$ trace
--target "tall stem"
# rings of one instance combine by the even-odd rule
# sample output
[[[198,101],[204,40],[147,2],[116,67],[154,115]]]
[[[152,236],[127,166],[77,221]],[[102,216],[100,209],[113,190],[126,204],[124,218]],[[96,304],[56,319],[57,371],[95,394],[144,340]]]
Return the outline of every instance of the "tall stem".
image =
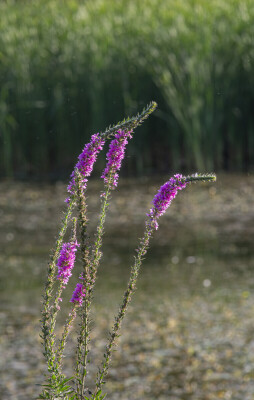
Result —
[[[66,344],[67,338],[72,327],[72,324],[76,316],[76,310],[78,306],[79,305],[74,305],[65,324],[64,329],[60,343],[58,348],[56,360],[56,363],[58,367],[59,373],[60,373],[61,366],[62,362],[63,352]]]
[[[82,400],[85,386],[85,381],[87,373],[87,367],[89,348],[89,318],[92,294],[96,279],[98,266],[102,255],[100,251],[102,244],[102,239],[104,231],[104,225],[106,218],[106,214],[109,203],[108,202],[110,194],[110,186],[108,185],[104,194],[101,209],[99,221],[95,237],[94,248],[91,255],[88,252],[86,245],[81,243],[81,248],[83,248],[83,265],[84,269],[83,274],[84,283],[86,290],[86,294],[81,311],[81,320],[80,333],[78,339],[77,355],[76,376],[77,392]],[[84,232],[86,228],[87,221],[86,216],[86,207],[84,203],[84,196],[78,180],[77,189],[79,200],[80,221],[83,238],[84,238]]]
[[[84,280],[84,284],[86,289],[86,295],[80,312],[81,316],[80,333],[78,338],[76,371],[76,383],[77,393],[81,399],[83,398],[84,378],[87,373],[87,360],[89,337],[89,307],[90,305],[88,297],[88,291],[90,279],[90,262],[91,264],[87,240],[86,233],[88,221],[87,214],[87,208],[86,199],[84,191],[82,187],[82,183],[81,176],[78,170],[76,170],[76,183],[78,204],[79,216],[79,222],[81,230],[81,250],[83,267],[83,271],[80,277]]]
[[[91,298],[97,275],[97,272],[102,253],[101,253],[100,249],[102,245],[102,239],[104,231],[104,224],[106,219],[106,215],[107,209],[109,205],[108,201],[110,194],[110,187],[108,186],[104,195],[101,210],[99,222],[95,238],[94,250],[93,251],[89,274],[89,280],[87,283],[87,293],[85,298],[82,319],[83,317],[82,330],[82,335],[84,339],[83,344],[83,360],[82,381],[81,400],[84,392],[85,382],[87,372],[87,364],[89,349],[88,350],[89,340],[89,316],[91,304]]]
[[[74,205],[74,199],[71,199],[66,213],[62,221],[62,226],[59,233],[56,243],[55,251],[51,257],[51,260],[48,266],[48,271],[47,280],[45,286],[45,292],[43,305],[42,316],[41,323],[42,321],[42,339],[43,337],[45,351],[44,354],[48,362],[48,367],[51,371],[54,357],[54,350],[53,348],[54,342],[53,338],[50,338],[50,321],[52,317],[50,309],[50,302],[52,295],[53,285],[55,281],[55,276],[56,264],[62,244],[65,233],[71,216],[73,211]]]
[[[97,394],[101,389],[104,379],[108,372],[112,351],[115,344],[116,340],[119,336],[122,321],[126,313],[127,308],[132,298],[132,296],[136,288],[136,284],[142,262],[143,258],[142,258],[146,253],[149,246],[149,242],[153,232],[155,228],[153,228],[147,224],[146,225],[144,236],[141,240],[138,250],[138,254],[135,258],[134,264],[131,269],[131,273],[127,287],[123,297],[123,301],[120,307],[114,323],[104,357],[104,361],[101,368],[98,373],[97,377],[96,388],[92,398],[94,400]]]
[[[100,249],[102,245],[102,239],[104,232],[104,225],[106,218],[106,213],[109,205],[108,201],[110,196],[110,192],[111,192],[109,185],[106,189],[103,199],[100,216],[99,223],[97,229],[97,231],[95,237],[95,241],[94,248],[92,256],[91,269],[90,271],[91,275],[91,283],[92,285],[91,290],[93,287],[96,279],[97,271],[102,254],[100,250]]]
[[[62,293],[65,288],[66,284],[62,281],[61,281],[56,294],[55,297],[52,308],[50,321],[49,322],[50,328],[49,333],[53,335],[55,327],[57,315],[60,309],[59,302],[61,301],[61,297]],[[77,242],[76,241],[76,234],[77,222],[77,218],[73,218],[73,229],[71,241],[73,243]]]

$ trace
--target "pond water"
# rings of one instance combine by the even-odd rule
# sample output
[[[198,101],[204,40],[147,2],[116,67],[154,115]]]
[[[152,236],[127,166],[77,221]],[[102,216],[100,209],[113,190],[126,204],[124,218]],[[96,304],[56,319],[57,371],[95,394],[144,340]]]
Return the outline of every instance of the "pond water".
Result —
[[[216,183],[194,185],[180,192],[165,215],[161,217],[159,230],[155,234],[142,269],[137,291],[127,317],[105,390],[111,400],[145,399],[202,400],[220,399],[249,400],[254,398],[254,261],[253,253],[254,221],[253,199],[254,195],[254,176],[232,175],[219,175]],[[61,182],[51,185],[2,182],[0,186],[0,241],[1,245],[0,270],[1,323],[0,400],[36,398],[39,392],[38,384],[42,383],[45,369],[39,335],[40,331],[39,323],[41,303],[49,253],[54,244],[63,211],[66,184]],[[144,216],[158,187],[165,181],[166,177],[158,179],[123,180],[112,196],[112,200],[106,223],[103,256],[95,292],[92,325],[91,370],[88,385],[92,388],[93,377],[104,350],[106,339],[128,278],[133,256],[144,227]],[[94,179],[88,189],[89,221],[89,235],[92,240],[98,219],[100,183]],[[75,328],[66,355],[66,372],[72,375],[72,360],[75,353]],[[66,299],[70,295],[81,267],[79,261],[70,284],[66,291]],[[67,313],[68,300],[63,307]]]

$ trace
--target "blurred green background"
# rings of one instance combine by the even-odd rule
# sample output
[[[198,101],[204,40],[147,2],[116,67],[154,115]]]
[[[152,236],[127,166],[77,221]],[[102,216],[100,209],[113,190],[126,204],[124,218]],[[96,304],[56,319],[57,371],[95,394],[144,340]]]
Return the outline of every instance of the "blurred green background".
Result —
[[[0,8],[0,176],[27,179],[32,178],[49,179],[64,178],[68,176],[81,149],[92,133],[99,131],[129,115],[135,114],[153,99],[159,103],[159,109],[139,131],[129,150],[128,175],[141,175],[172,170],[210,170],[249,171],[254,167],[254,2],[250,0],[120,0],[65,0],[39,0],[27,1],[1,0]]]

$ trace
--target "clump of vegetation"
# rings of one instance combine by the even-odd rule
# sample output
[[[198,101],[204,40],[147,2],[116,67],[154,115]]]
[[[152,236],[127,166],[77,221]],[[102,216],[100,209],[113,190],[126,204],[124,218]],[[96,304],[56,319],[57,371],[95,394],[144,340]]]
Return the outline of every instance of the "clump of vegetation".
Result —
[[[110,334],[101,365],[98,370],[94,388],[88,388],[86,383],[89,361],[90,331],[90,313],[93,293],[97,278],[97,273],[102,257],[101,249],[103,238],[105,221],[112,191],[117,187],[120,169],[128,142],[132,138],[134,129],[143,122],[156,107],[156,103],[151,103],[142,113],[108,129],[103,133],[94,134],[79,156],[68,187],[67,208],[52,257],[49,265],[42,314],[42,336],[44,347],[44,354],[47,362],[48,372],[47,381],[41,394],[40,399],[56,400],[62,398],[66,399],[100,400],[105,397],[102,388],[109,369],[113,351],[129,304],[135,291],[138,277],[143,259],[147,252],[153,234],[159,227],[159,219],[165,212],[178,192],[191,183],[201,181],[208,182],[216,180],[215,174],[184,176],[178,173],[171,178],[159,189],[152,202],[152,207],[146,216],[144,233],[137,248],[126,289]],[[101,193],[101,206],[98,224],[93,243],[86,235],[88,221],[87,212],[86,191],[88,180],[91,174],[98,155],[108,138],[112,138],[107,155],[107,163],[102,175],[104,182],[104,189]],[[58,339],[56,335],[56,321],[58,313],[61,309],[62,296],[71,276],[79,248],[83,267],[81,271],[70,301],[72,306],[62,331],[62,336]],[[62,370],[64,349],[74,321],[78,314],[80,323],[77,341],[75,375],[71,377],[66,377]],[[67,227],[72,222],[72,231],[69,239],[65,241]],[[79,235],[77,235],[77,221],[79,221]],[[74,211],[77,215],[73,216]]]
[[[2,175],[21,177],[38,175],[56,177],[71,168],[72,156],[89,137],[91,131],[101,130],[114,120],[114,115],[127,115],[152,97],[159,101],[161,106],[156,119],[151,119],[147,135],[142,129],[131,152],[140,152],[139,159],[128,166],[130,172],[144,173],[153,169],[164,173],[169,169],[217,169],[246,170],[253,167],[254,151],[253,133],[254,63],[253,43],[254,17],[253,0],[192,1],[178,0],[143,0],[142,5],[135,0],[126,1],[100,0],[86,1],[68,0],[60,4],[57,0],[16,1],[7,0],[0,3],[0,120],[1,142],[0,171]]]

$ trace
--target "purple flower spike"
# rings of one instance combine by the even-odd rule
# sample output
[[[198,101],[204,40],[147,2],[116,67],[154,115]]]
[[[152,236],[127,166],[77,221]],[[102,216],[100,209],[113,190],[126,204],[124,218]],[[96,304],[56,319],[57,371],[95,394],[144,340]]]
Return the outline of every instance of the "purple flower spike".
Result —
[[[125,148],[128,143],[128,139],[132,139],[132,131],[126,132],[119,130],[115,136],[115,139],[111,141],[108,152],[106,157],[108,162],[105,169],[102,174],[101,178],[103,178],[106,185],[110,183],[110,189],[114,189],[118,183],[118,175],[117,171],[119,171],[121,167],[121,164],[125,154]],[[109,175],[111,179],[109,183]]]
[[[86,294],[86,290],[83,284],[81,283],[77,283],[76,288],[74,289],[72,297],[70,301],[71,302],[75,304],[79,304],[81,306],[83,302],[83,298],[84,299]]]
[[[75,169],[79,169],[78,170],[82,176],[82,182],[84,191],[86,189],[87,181],[86,177],[90,176],[93,169],[93,166],[97,158],[98,153],[103,147],[106,141],[101,137],[99,133],[96,134],[92,135],[91,140],[88,144],[86,144],[81,154],[79,155],[77,163],[74,170],[71,175],[71,180],[69,185],[67,189],[70,194],[74,194],[75,180]],[[65,202],[69,203],[70,198],[67,198]]]
[[[67,284],[69,279],[72,274],[72,270],[74,266],[76,255],[77,248],[79,245],[76,240],[75,242],[64,243],[61,250],[59,258],[57,263],[58,269],[58,273],[57,278],[62,281],[65,286]]]
[[[187,183],[185,181],[186,178],[180,174],[178,174],[173,177],[169,179],[169,181],[162,185],[158,192],[155,196],[153,200],[153,207],[147,215],[150,219],[149,225],[158,230],[158,224],[157,219],[163,214],[164,214],[167,209],[170,205],[172,201],[176,196],[179,190],[185,189]]]

